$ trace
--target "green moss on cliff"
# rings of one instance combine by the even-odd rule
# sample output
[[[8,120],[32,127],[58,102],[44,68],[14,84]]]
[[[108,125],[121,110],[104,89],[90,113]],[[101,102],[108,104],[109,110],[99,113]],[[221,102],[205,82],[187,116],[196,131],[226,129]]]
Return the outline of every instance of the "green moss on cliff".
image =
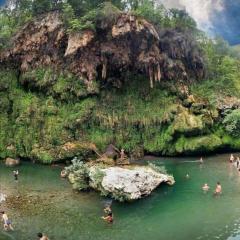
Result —
[[[94,91],[89,91],[83,81],[68,73],[46,68],[48,69],[37,69],[25,73],[18,78],[14,71],[0,70],[0,93],[1,99],[0,130],[0,157],[23,157],[33,159],[45,163],[67,159],[79,156],[86,158],[92,156],[95,146],[103,153],[107,145],[113,143],[120,148],[124,148],[127,153],[138,155],[144,151],[148,153],[165,155],[194,154],[212,152],[224,147],[235,149],[240,149],[240,142],[226,133],[221,123],[217,124],[218,114],[216,108],[206,104],[200,94],[196,94],[198,100],[186,104],[179,99],[175,93],[171,93],[168,87],[158,86],[150,90],[148,80],[142,77],[129,75],[128,82],[118,89],[112,86],[106,87],[100,91],[97,83]]]

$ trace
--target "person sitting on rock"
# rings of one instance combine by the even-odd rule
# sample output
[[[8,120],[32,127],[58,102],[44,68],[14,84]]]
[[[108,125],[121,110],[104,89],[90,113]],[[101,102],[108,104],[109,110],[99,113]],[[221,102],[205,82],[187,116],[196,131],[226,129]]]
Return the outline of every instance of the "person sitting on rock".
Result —
[[[104,215],[102,218],[104,220],[109,223],[113,223],[113,216],[112,211],[111,213],[107,213],[109,214],[105,217]]]
[[[49,238],[45,235],[41,234],[43,233],[38,233],[37,235],[39,239],[40,240],[49,240]]]
[[[124,149],[121,149],[120,153],[120,157],[122,161],[125,157],[125,154]]]

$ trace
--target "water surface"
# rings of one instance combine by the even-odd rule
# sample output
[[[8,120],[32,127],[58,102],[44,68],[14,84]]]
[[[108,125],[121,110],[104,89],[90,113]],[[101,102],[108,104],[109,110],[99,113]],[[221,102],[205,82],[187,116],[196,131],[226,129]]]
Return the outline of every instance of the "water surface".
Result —
[[[48,234],[51,240],[109,240],[144,240],[149,239],[153,240],[170,239],[178,240],[217,239],[240,240],[240,175],[234,166],[228,163],[228,155],[219,155],[212,157],[205,158],[202,167],[194,158],[174,159],[160,159],[154,160],[157,164],[165,165],[169,173],[174,175],[176,183],[173,187],[164,185],[158,188],[150,197],[131,203],[113,203],[113,211],[115,219],[114,224],[110,225],[105,223],[101,219],[105,199],[94,192],[84,193],[74,193],[68,182],[59,178],[60,168],[26,164],[20,165],[20,181],[16,183],[12,175],[12,169],[0,165],[0,191],[6,193],[9,197],[9,201],[0,207],[8,212],[8,216],[12,219],[15,231],[11,233],[0,233],[0,240],[14,239],[21,240],[36,239],[36,233],[40,231]],[[223,196],[216,198],[212,195],[217,181],[221,182],[223,189]],[[201,186],[207,182],[211,188],[209,194],[204,194],[201,190]],[[184,178],[188,172],[190,179]]]

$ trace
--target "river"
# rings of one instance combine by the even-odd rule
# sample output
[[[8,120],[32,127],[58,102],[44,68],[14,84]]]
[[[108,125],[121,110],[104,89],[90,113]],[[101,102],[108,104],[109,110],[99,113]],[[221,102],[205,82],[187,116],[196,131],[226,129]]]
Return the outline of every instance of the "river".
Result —
[[[176,183],[173,187],[165,185],[159,187],[150,197],[131,203],[123,203],[113,202],[114,224],[110,225],[102,221],[103,210],[105,199],[95,192],[77,193],[73,192],[69,183],[59,177],[60,168],[23,163],[19,168],[20,172],[19,181],[15,182],[12,173],[13,169],[0,165],[0,191],[8,195],[8,200],[0,206],[0,210],[6,210],[16,231],[4,233],[0,231],[0,240],[14,239],[19,240],[28,240],[35,239],[38,232],[47,233],[51,240],[141,240],[180,240],[221,239],[236,240],[240,239],[240,175],[234,166],[228,163],[229,155],[222,154],[205,158],[203,166],[196,162],[196,158],[163,158],[154,160],[155,164],[165,165],[169,173],[174,175]],[[221,182],[223,190],[222,197],[213,197],[212,193],[217,181]],[[211,186],[210,193],[205,194],[201,191],[201,187],[206,182]],[[186,174],[190,175],[189,179],[185,178]]]

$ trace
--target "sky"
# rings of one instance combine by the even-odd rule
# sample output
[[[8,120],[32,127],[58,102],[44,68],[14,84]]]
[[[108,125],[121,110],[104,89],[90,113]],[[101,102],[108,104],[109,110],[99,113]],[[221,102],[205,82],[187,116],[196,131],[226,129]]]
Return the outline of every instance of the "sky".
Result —
[[[170,8],[177,8],[184,9],[194,18],[197,23],[199,28],[207,32],[211,36],[220,36],[230,43],[231,45],[240,44],[240,0],[155,0],[159,3],[161,3]],[[4,0],[0,0],[0,6],[6,1]]]
[[[162,3],[167,7],[171,8],[173,7],[177,8],[184,9],[194,18],[197,23],[199,28],[207,32],[212,36],[220,36],[227,40],[231,45],[240,44],[240,0],[155,0]]]

